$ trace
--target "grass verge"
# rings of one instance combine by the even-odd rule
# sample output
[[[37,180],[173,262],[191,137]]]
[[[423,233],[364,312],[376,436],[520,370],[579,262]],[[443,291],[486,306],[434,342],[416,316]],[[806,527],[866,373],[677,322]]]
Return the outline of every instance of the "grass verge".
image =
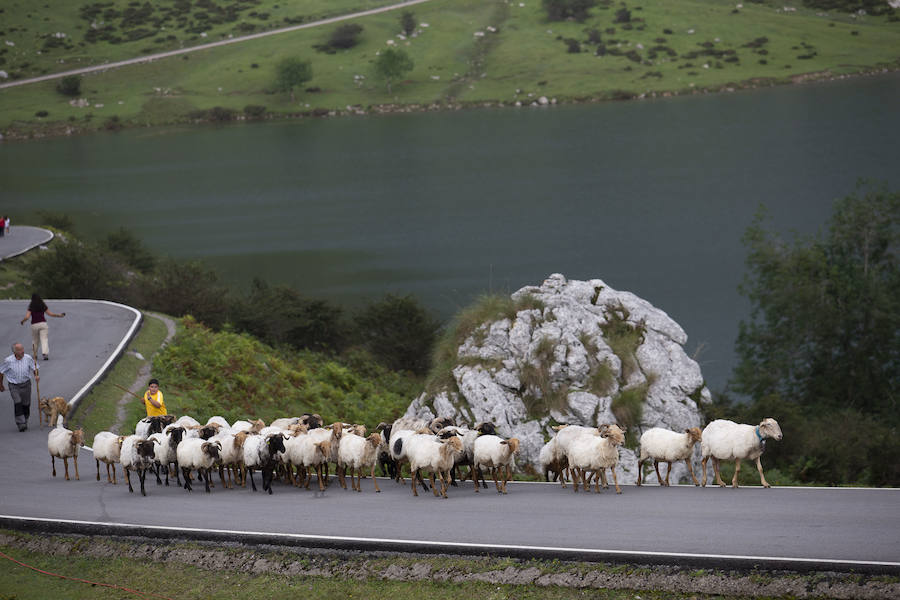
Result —
[[[95,434],[100,431],[107,430],[116,422],[119,401],[125,393],[118,386],[128,389],[133,385],[141,369],[149,364],[152,357],[161,347],[167,333],[166,326],[160,319],[144,313],[141,327],[127,348],[104,379],[94,387],[82,401],[77,411],[70,420],[69,428],[83,427],[86,443],[90,445]],[[126,429],[147,414],[137,399],[131,398],[126,405],[125,414]],[[116,433],[131,433],[130,428]],[[138,358],[135,353],[140,354],[144,359]]]

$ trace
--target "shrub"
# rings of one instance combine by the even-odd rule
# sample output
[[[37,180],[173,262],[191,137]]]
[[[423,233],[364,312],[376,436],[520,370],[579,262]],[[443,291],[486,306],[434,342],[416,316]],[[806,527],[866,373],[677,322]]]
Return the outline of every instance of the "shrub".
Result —
[[[588,10],[597,4],[596,0],[542,0],[542,5],[546,12],[548,21],[562,21],[570,19],[574,20],[578,22],[584,22],[590,15]]]
[[[262,118],[266,113],[266,107],[263,105],[248,105],[244,107],[243,111],[246,116],[250,118]]]
[[[616,11],[613,23],[630,23],[631,19],[631,13],[627,8],[623,7]]]
[[[387,368],[400,371],[407,370],[420,375],[426,374],[430,366],[430,356],[440,328],[440,322],[429,314],[427,310],[412,296],[397,296],[389,294],[379,301],[369,304],[354,317],[354,339],[367,351]]]
[[[43,210],[39,210],[37,213],[41,225],[47,226],[72,233],[75,231],[74,223],[68,214]]]
[[[78,75],[70,75],[64,77],[59,80],[56,86],[57,91],[62,94],[68,96],[78,96],[81,92],[81,84],[82,78]]]
[[[45,110],[40,110],[35,113],[35,116],[41,118],[49,116],[49,112]]]
[[[567,53],[581,53],[581,47],[579,41],[572,38],[568,38],[563,41],[567,44]]]
[[[117,255],[128,265],[142,272],[148,273],[154,268],[156,261],[154,255],[145,248],[140,240],[128,229],[121,227],[115,232],[108,234],[101,244],[107,250]]]
[[[202,322],[212,327],[219,327],[224,323],[227,303],[227,291],[219,281],[217,274],[197,261],[178,261],[169,257],[160,263],[155,273],[139,289],[141,306],[175,316],[192,315]]]
[[[332,34],[327,43],[322,46],[316,46],[317,49],[328,51],[334,51],[340,49],[348,49],[354,47],[358,42],[358,36],[363,32],[363,27],[354,23],[350,23],[339,26]]]

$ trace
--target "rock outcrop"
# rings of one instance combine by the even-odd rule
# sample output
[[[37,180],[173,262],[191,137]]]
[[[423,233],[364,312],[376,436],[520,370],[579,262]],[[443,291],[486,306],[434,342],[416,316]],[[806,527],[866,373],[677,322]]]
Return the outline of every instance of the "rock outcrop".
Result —
[[[475,307],[471,314],[482,316],[457,325],[456,340],[460,340],[450,378],[441,386],[433,385],[409,406],[406,415],[424,418],[449,415],[460,422],[492,421],[502,436],[520,438],[519,469],[537,468],[539,449],[553,434],[552,426],[563,423],[591,426],[615,421],[627,429],[626,446],[621,450],[618,474],[621,482],[633,483],[637,478],[635,450],[641,431],[651,427],[662,427],[677,431],[702,425],[698,403],[711,399],[698,366],[683,350],[688,336],[668,315],[632,293],[613,290],[601,280],[575,281],[554,273],[539,286],[528,286],[517,291],[508,299],[484,301],[483,311]],[[672,482],[688,476],[683,464],[673,465]]]

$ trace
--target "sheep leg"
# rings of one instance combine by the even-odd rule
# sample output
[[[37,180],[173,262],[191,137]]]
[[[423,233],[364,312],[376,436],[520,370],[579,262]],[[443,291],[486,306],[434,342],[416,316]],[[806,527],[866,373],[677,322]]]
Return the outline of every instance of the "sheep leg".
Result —
[[[642,474],[643,464],[646,459],[642,460],[639,459],[637,465],[637,480],[636,485],[641,487],[642,483]]]
[[[70,480],[68,470],[67,457],[63,457],[65,472],[65,480],[68,481]]]
[[[373,481],[376,492],[376,493],[380,493],[380,489],[378,485],[378,483],[375,477],[375,467],[374,462],[371,468],[371,477]]]
[[[570,474],[573,484],[573,493],[577,493],[579,489],[579,472],[577,468],[573,467],[569,469]]]
[[[188,491],[192,491],[192,487],[191,482],[189,475],[189,471],[186,467],[182,467],[184,481],[183,488]]]
[[[432,470],[430,475],[430,479],[433,493],[435,497],[438,497],[439,495],[435,480],[435,472],[436,471]],[[440,472],[438,472],[438,478],[440,481],[442,491],[444,487],[443,479],[440,476]]]
[[[451,481],[451,475],[449,471],[442,473],[439,470],[438,477],[441,482],[441,498],[448,499],[447,492],[448,486],[448,482]]]
[[[138,467],[138,476],[139,476],[141,492],[142,496],[146,496],[145,488],[145,484],[146,472],[147,469]]]
[[[668,487],[670,484],[669,477],[671,472],[672,466],[672,462],[670,461],[666,461],[667,467],[666,475],[665,484]],[[614,470],[613,468],[613,472],[614,474]]]
[[[264,467],[263,472],[263,487],[264,491],[267,491],[269,495],[273,495],[272,483],[275,477],[275,468],[268,469]]]
[[[654,468],[657,476],[658,484],[661,486],[665,485],[661,476],[659,469],[659,460],[655,459],[654,460]]]
[[[257,490],[253,476],[253,471],[252,467],[246,467],[248,475],[249,473],[249,478],[251,483],[252,491],[257,491]]]
[[[128,468],[124,467],[123,466],[123,470],[125,475],[129,490],[130,493],[133,493],[133,489],[132,485],[130,481],[130,473]]]
[[[95,459],[97,471],[96,480],[100,482],[99,460],[100,459]],[[107,466],[107,472],[108,470],[108,464]]]
[[[740,458],[735,458],[735,469],[732,481],[732,488],[739,488],[738,482],[738,478],[741,464]]]
[[[107,464],[107,469],[108,479],[109,481],[109,473],[111,467],[112,473],[112,482],[113,484],[117,484],[117,476],[116,471],[117,471],[115,463],[111,464]]]
[[[473,482],[474,488],[475,493],[479,493],[480,486],[477,475],[477,468],[474,464],[470,466],[470,474],[472,478]]]
[[[761,463],[760,457],[756,457],[756,463],[757,469],[760,475],[761,484],[762,484],[764,488],[770,488],[771,486],[764,477],[763,470]]]
[[[726,486],[725,482],[721,479],[719,467],[719,459],[713,456],[712,459],[713,467],[717,484],[721,487],[725,487]]]
[[[340,486],[346,490],[347,488],[345,477],[346,473],[346,466],[338,466],[336,474],[338,478]],[[351,487],[353,484],[353,473],[351,469]]]
[[[503,494],[507,494],[507,482],[511,477],[510,468],[508,465],[500,468],[503,470]]]
[[[699,486],[699,482],[696,477],[694,473],[690,459],[687,459],[685,462],[692,479],[693,482],[695,486]]]
[[[211,477],[210,468],[205,468],[207,469],[203,469],[203,478],[206,484],[205,489],[206,493],[210,493],[211,485],[210,481]]]
[[[75,470],[75,476],[76,480],[80,480],[78,469],[78,450],[76,447],[76,453],[73,457],[73,459]]]
[[[414,471],[413,472],[411,468],[411,484],[413,495],[417,497],[418,496],[417,489],[417,484],[416,480],[418,476],[418,471],[416,470]]]
[[[607,490],[609,486],[606,474],[606,469],[602,467],[599,471],[600,478],[602,482],[602,487]]]
[[[613,466],[610,470],[613,478],[615,490],[616,490],[616,494],[620,494],[623,492],[622,491],[618,483],[616,471],[614,467]]]
[[[324,478],[327,479],[327,463],[323,469],[323,465],[320,464],[316,466],[316,470],[320,491],[325,491],[325,483],[323,480],[323,470],[324,470]]]
[[[706,456],[701,458],[702,474],[702,478],[701,487],[705,487],[707,482],[707,463],[709,458],[710,457]]]

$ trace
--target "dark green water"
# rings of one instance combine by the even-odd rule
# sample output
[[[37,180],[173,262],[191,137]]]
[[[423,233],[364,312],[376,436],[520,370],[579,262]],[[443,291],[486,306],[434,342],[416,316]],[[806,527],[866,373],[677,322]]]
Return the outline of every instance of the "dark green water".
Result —
[[[3,211],[20,220],[39,209],[68,212],[82,234],[101,235],[122,225],[133,229],[154,251],[209,261],[227,279],[246,284],[253,276],[291,284],[308,294],[356,304],[388,292],[413,293],[446,318],[483,292],[510,292],[559,271],[571,278],[601,278],[614,288],[633,291],[669,313],[689,333],[688,353],[696,352],[711,387],[722,389],[734,364],[733,347],[739,321],[748,317],[748,305],[735,289],[743,276],[745,252],[739,240],[760,205],[765,205],[779,231],[816,232],[828,217],[833,199],[852,193],[858,176],[886,180],[896,189],[900,181],[897,140],[900,133],[900,76],[886,76],[711,96],[585,106],[486,110],[130,132],[0,146]]]

